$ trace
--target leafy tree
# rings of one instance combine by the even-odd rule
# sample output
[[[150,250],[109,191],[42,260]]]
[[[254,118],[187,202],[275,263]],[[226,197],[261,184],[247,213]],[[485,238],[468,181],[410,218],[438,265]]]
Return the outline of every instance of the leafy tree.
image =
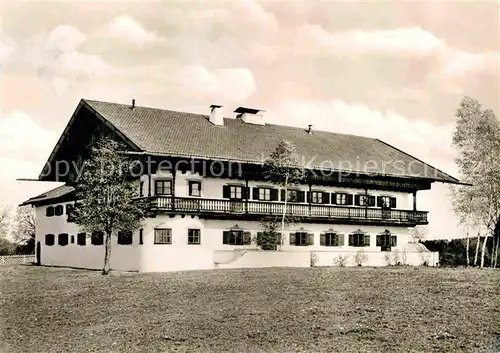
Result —
[[[14,241],[17,245],[16,252],[24,254],[33,254],[35,249],[35,216],[34,209],[30,206],[23,206],[17,208],[16,214],[13,227],[12,233]]]
[[[10,224],[9,209],[7,206],[4,206],[0,204],[0,239],[4,239],[7,236]]]
[[[285,225],[287,222],[287,205],[289,197],[288,188],[299,183],[304,179],[305,170],[301,162],[295,146],[292,142],[288,141],[282,140],[264,163],[264,175],[265,179],[283,188],[284,192],[284,204],[282,209],[281,222],[281,233],[283,236]],[[281,251],[282,243],[282,236],[278,246]]]
[[[421,242],[426,238],[428,231],[428,230],[427,226],[417,226],[409,230],[412,241],[416,243]]]
[[[138,195],[138,188],[130,174],[135,164],[121,153],[122,147],[114,140],[107,138],[101,138],[92,149],[91,156],[84,163],[83,172],[76,185],[76,191],[77,201],[74,210],[75,222],[87,233],[103,232],[105,239],[104,243],[105,247],[104,263],[102,274],[107,275],[110,269],[111,243],[111,236],[117,236],[119,231],[133,231],[139,228],[145,216],[147,206],[145,201],[136,199]]]
[[[500,157],[500,123],[491,110],[482,110],[480,102],[465,96],[456,112],[457,120],[456,126],[453,136],[453,145],[458,151],[459,155],[456,162],[462,181],[473,185],[469,187],[454,187],[452,191],[454,202],[454,210],[459,216],[462,224],[473,225],[479,229],[478,240],[483,229],[485,236],[481,252],[481,267],[484,267],[484,256],[486,252],[487,237],[492,234],[497,223],[500,219]],[[475,262],[476,264],[479,245],[477,242]]]

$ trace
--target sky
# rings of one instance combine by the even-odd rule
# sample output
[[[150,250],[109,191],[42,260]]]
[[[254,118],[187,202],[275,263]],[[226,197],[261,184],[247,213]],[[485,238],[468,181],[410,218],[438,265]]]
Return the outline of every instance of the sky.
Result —
[[[463,96],[471,96],[499,115],[500,10],[497,2],[277,2],[232,1],[188,2],[17,2],[6,0],[2,5],[0,153],[0,203],[14,206],[28,198],[54,187],[52,183],[20,182],[16,178],[36,178],[81,98],[127,103],[134,99],[137,105],[208,114],[210,104],[224,105],[227,114],[240,105],[264,109],[269,122],[317,129],[379,138],[454,176],[458,176],[454,161],[456,154],[451,145],[456,110]],[[419,192],[418,209],[431,211],[428,238],[450,238],[462,232],[452,211],[448,186],[435,183],[431,191]]]

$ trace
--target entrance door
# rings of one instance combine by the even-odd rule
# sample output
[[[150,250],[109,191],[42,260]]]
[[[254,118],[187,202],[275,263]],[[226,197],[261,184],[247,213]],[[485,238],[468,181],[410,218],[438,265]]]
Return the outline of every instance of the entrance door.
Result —
[[[39,240],[36,244],[36,263],[37,265],[41,265],[41,245]]]

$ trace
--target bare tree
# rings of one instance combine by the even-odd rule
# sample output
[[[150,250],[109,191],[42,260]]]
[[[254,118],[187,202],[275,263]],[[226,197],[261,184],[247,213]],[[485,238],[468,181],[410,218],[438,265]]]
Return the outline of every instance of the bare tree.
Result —
[[[287,213],[287,207],[289,196],[289,187],[298,183],[305,178],[304,177],[305,170],[301,163],[295,146],[292,142],[283,140],[279,142],[276,148],[264,164],[264,177],[271,182],[282,187],[284,191],[284,203],[281,218],[281,238],[279,248],[281,250],[284,231]]]
[[[1,204],[0,205],[0,238],[3,239],[7,236],[10,224],[10,208]]]
[[[410,229],[410,234],[412,241],[416,243],[421,242],[427,237],[428,233],[428,227],[426,226],[417,226],[415,227]]]
[[[34,252],[35,246],[35,236],[36,232],[35,227],[35,214],[34,209],[30,206],[23,206],[17,208],[16,215],[14,221],[12,232],[13,237],[14,241],[17,245],[20,252],[29,254]]]

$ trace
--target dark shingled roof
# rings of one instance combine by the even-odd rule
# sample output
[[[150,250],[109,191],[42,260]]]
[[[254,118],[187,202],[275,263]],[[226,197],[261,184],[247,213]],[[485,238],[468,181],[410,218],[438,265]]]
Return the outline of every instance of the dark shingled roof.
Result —
[[[18,206],[23,206],[27,205],[36,204],[42,202],[44,202],[48,200],[57,199],[71,193],[75,191],[74,187],[63,185],[61,186],[57,187],[37,196],[31,198],[25,201],[21,204]]]
[[[460,183],[457,179],[421,161],[378,139],[314,130],[312,134],[301,128],[273,124],[257,125],[243,122],[239,119],[224,118],[224,126],[217,126],[209,122],[207,115],[196,114],[136,106],[133,111],[129,105],[89,100],[81,100],[97,112],[136,145],[145,152],[176,156],[196,157],[219,160],[227,160],[254,163],[260,163],[272,153],[280,140],[289,140],[296,145],[299,154],[313,168],[317,168],[359,172],[366,172],[403,177],[415,177],[451,183]]]

